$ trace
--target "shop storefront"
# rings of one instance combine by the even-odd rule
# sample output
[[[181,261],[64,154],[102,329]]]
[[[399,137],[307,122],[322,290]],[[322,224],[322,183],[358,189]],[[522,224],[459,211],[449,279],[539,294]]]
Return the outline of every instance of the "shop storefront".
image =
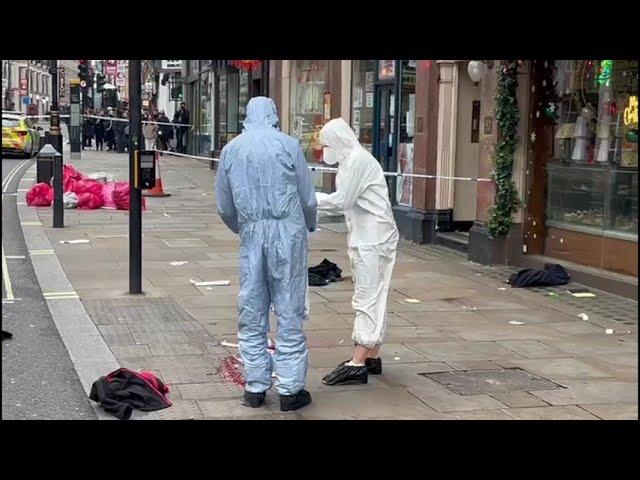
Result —
[[[539,189],[539,198],[533,200],[529,213],[526,243],[530,251],[566,261],[637,277],[638,233],[638,66],[636,60],[536,61],[532,91],[539,91],[535,103],[531,105],[532,126],[530,137],[536,165],[543,163],[546,169],[538,168],[533,173],[544,180],[545,189]],[[544,222],[544,228],[536,228],[536,221]]]

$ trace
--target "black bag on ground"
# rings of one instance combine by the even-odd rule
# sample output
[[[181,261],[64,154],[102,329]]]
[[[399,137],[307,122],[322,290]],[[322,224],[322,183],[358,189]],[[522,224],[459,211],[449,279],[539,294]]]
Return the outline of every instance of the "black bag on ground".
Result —
[[[510,277],[508,283],[514,288],[540,287],[545,286],[557,286],[566,284],[570,281],[570,276],[562,266],[558,264],[545,264],[544,270],[539,270],[527,269],[521,270]]]
[[[325,258],[319,265],[308,268],[308,280],[310,286],[325,286],[332,282],[341,279],[342,270],[335,264]]]
[[[130,419],[133,408],[143,411],[153,411],[166,408],[172,405],[165,395],[170,389],[151,372],[138,372],[125,368],[121,368],[101,378],[93,383],[90,393],[90,399],[101,404],[104,410],[120,419]]]

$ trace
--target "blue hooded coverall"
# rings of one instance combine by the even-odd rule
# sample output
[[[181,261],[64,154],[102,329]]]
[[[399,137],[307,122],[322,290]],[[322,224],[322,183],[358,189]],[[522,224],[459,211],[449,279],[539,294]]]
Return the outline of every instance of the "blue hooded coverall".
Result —
[[[299,141],[276,129],[278,121],[275,105],[271,99],[264,97],[254,97],[248,103],[243,133],[226,145],[222,151],[216,180],[216,197],[219,215],[229,228],[240,235],[240,276],[238,341],[246,378],[246,391],[256,393],[264,392],[271,387],[272,363],[267,348],[267,334],[269,330],[269,311],[272,303],[278,320],[275,354],[274,358],[277,392],[282,395],[294,395],[304,388],[308,362],[308,353],[303,325],[308,277],[307,264],[307,235],[316,229],[316,201],[314,185]]]

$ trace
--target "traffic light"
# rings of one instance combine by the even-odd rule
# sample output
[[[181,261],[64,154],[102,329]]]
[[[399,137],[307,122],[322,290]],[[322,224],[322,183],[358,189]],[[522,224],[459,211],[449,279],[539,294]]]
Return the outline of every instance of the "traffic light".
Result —
[[[106,89],[104,89],[105,82],[106,84],[106,79],[104,74],[98,73],[96,76],[96,87],[97,92],[102,92]]]
[[[88,85],[90,79],[89,70],[89,64],[87,60],[79,60],[78,69],[78,76],[81,82],[82,89]]]

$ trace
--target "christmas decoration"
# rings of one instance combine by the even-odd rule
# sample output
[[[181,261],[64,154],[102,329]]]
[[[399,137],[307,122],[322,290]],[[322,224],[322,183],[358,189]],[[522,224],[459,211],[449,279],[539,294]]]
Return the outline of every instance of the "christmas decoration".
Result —
[[[512,171],[517,138],[517,130],[519,119],[519,110],[517,102],[518,70],[519,61],[513,60],[507,60],[505,65],[498,75],[498,81],[496,97],[496,119],[499,129],[499,141],[496,147],[495,158],[496,167],[492,176],[496,184],[496,189],[494,201],[494,205],[490,208],[487,226],[490,236],[494,238],[508,233],[512,224],[513,215],[520,204],[515,184],[512,179]]]
[[[600,62],[600,66],[598,78],[598,83],[602,86],[609,86],[610,84],[611,77],[613,65],[613,60],[603,60]]]
[[[261,60],[231,60],[230,62],[232,66],[236,67],[237,69],[244,70],[256,70],[261,63]]]

